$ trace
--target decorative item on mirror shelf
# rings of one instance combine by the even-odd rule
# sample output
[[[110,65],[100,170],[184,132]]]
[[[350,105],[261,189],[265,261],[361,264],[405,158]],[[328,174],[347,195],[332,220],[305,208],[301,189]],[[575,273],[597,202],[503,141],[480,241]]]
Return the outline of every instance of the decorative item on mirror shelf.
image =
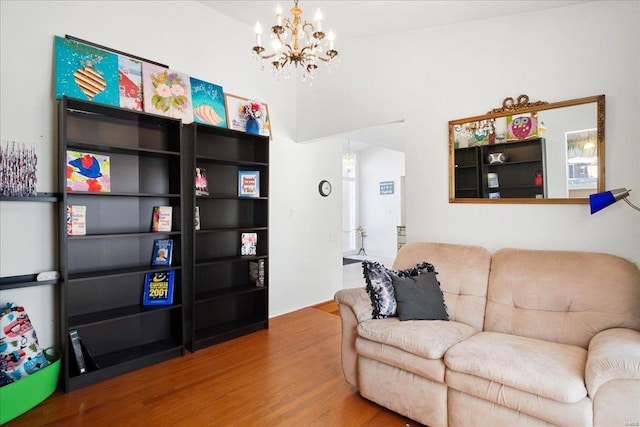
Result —
[[[199,230],[201,229],[200,218],[200,210],[199,206],[195,206],[194,224],[195,230]]]
[[[487,176],[488,187],[491,188],[495,188],[499,187],[499,181],[498,174],[496,173],[488,173]]]
[[[542,171],[539,170],[535,172],[534,181],[534,185],[537,186],[542,186],[543,184],[543,176]]]
[[[488,163],[492,165],[495,164],[502,164],[508,161],[508,157],[505,153],[499,152],[495,152],[497,153],[490,153],[488,154],[486,159]]]

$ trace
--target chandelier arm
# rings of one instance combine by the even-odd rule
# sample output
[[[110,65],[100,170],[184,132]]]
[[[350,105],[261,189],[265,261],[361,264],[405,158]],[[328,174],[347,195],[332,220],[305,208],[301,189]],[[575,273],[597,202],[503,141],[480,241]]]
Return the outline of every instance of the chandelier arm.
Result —
[[[640,207],[639,207],[635,205],[631,202],[630,202],[626,197],[622,199],[630,206],[634,209],[638,211],[640,211]]]

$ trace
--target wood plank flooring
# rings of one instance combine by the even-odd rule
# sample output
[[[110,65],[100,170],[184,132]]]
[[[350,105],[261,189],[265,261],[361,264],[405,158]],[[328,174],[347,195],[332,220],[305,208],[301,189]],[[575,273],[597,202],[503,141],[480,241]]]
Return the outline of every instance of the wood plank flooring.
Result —
[[[216,426],[288,426],[408,427],[421,425],[362,398],[343,378],[340,359],[340,317],[329,312],[311,307],[271,319],[269,330],[265,330],[186,355],[65,394],[59,389],[49,398],[25,414],[8,423],[6,427],[27,426]]]

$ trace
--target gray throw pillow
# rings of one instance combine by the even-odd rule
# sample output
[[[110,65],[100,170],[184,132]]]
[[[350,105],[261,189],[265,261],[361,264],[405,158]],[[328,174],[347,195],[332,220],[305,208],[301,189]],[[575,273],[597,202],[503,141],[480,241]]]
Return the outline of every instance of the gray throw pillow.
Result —
[[[449,320],[444,302],[444,298],[435,272],[432,271],[417,275],[406,277],[402,277],[395,275],[391,275],[392,282],[397,305],[398,316],[401,321],[410,320]]]

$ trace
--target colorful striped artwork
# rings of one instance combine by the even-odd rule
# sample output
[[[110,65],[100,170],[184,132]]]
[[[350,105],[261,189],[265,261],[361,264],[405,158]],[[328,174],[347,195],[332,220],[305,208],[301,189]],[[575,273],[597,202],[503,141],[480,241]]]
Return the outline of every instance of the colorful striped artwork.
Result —
[[[66,96],[110,105],[119,106],[120,102],[119,92],[118,55],[79,42],[56,36],[55,41],[55,75],[56,79],[55,86],[56,99]]]

